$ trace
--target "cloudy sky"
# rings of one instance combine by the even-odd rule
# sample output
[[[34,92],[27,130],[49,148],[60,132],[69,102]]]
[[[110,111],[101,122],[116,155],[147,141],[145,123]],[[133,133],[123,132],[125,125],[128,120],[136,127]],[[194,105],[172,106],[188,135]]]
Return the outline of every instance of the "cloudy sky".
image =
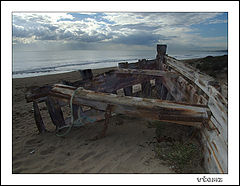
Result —
[[[157,43],[162,43],[167,44],[169,49],[174,50],[223,50],[227,49],[228,20],[227,13],[123,13],[12,13],[13,44],[15,50],[70,50],[74,49],[113,50],[150,50],[155,49]]]

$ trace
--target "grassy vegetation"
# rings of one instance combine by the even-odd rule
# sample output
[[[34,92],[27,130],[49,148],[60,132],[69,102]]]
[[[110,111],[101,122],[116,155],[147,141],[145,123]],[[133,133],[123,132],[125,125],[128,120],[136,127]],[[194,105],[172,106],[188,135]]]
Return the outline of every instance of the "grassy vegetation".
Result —
[[[199,59],[189,63],[191,65],[203,72],[212,76],[216,78],[219,73],[227,73],[228,65],[228,55],[225,55],[221,56],[212,57],[214,56],[208,56],[204,58]]]
[[[182,173],[186,173],[184,172],[190,173],[188,168],[193,168],[196,166],[198,166],[198,163],[202,160],[198,157],[201,156],[199,153],[199,147],[195,144],[190,142],[185,144],[180,142],[174,142],[174,143],[166,145],[164,144],[163,146],[161,143],[156,145],[155,150],[155,151],[160,159],[167,161],[175,170],[177,172]],[[196,159],[197,156],[198,158]]]
[[[192,139],[189,134],[192,134],[191,129],[193,128],[186,126],[180,126],[172,124],[169,124],[165,122],[152,122],[152,126],[156,126],[156,136],[158,143],[155,144],[154,150],[158,158],[165,161],[168,165],[178,173],[203,173],[204,171],[201,166],[201,162],[203,158],[200,146],[196,139]]]

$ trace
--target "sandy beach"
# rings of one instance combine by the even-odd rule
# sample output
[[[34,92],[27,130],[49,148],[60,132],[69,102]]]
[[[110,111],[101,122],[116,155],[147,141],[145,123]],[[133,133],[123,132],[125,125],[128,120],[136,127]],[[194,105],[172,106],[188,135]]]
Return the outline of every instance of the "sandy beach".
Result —
[[[165,165],[163,161],[157,158],[153,150],[153,143],[155,135],[155,128],[147,127],[148,123],[147,121],[121,116],[115,116],[110,119],[110,124],[105,138],[94,141],[89,140],[97,134],[103,128],[103,121],[84,126],[80,128],[75,128],[65,137],[57,137],[54,132],[54,128],[46,108],[45,104],[40,105],[42,116],[49,133],[39,134],[35,122],[32,107],[32,103],[26,103],[25,97],[25,92],[31,87],[57,83],[64,79],[71,81],[79,80],[80,76],[79,72],[73,72],[61,74],[25,78],[13,79],[13,110],[12,114],[13,118],[12,127],[13,132],[12,141],[13,148],[12,155],[12,172],[15,173],[175,173],[169,166]],[[101,69],[93,70],[94,75],[111,69],[112,68]]]

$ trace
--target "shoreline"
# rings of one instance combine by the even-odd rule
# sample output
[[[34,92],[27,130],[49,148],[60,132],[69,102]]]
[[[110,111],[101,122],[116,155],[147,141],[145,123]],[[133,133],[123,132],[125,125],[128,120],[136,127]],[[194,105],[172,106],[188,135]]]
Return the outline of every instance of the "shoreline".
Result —
[[[73,69],[72,71],[65,72],[63,71],[61,72],[55,71],[56,72],[52,71],[48,71],[51,73],[45,73],[41,74],[41,72],[33,72],[28,74],[32,74],[39,73],[39,75],[28,76],[24,77],[13,77],[13,76],[17,74],[13,74],[13,71],[12,73],[12,79],[28,78],[33,77],[43,76],[54,75],[60,74],[71,73],[75,71]],[[168,55],[176,59],[181,61],[188,62],[196,61],[200,59],[202,59],[208,56],[218,57],[226,55],[227,55],[229,54],[224,54],[222,55],[207,55],[203,57],[196,57],[188,58],[190,57],[185,58],[181,58],[173,57],[174,56],[178,56],[176,55]],[[93,70],[109,68],[117,68],[117,64],[115,64],[115,66],[95,68],[90,68]],[[118,62],[123,62],[134,63],[138,61],[137,59],[135,60],[130,61],[122,60]],[[150,60],[152,60],[152,57],[151,59],[147,58],[145,59]],[[84,69],[80,69],[83,70],[88,68],[82,68]],[[90,66],[93,63],[89,63]],[[69,65],[71,65],[70,63]],[[19,76],[21,76],[20,74]]]
[[[17,78],[12,78],[13,87],[11,88],[14,88],[14,86],[20,87],[21,86],[27,87],[36,86],[41,86],[45,84],[49,84],[56,83],[62,80],[70,81],[74,81],[82,79],[81,78],[80,73],[77,71],[71,71],[73,72],[68,72],[56,74],[52,74],[46,75],[29,77]],[[117,69],[117,67],[111,67],[107,68],[91,69],[94,76],[97,74],[105,72],[110,70]]]

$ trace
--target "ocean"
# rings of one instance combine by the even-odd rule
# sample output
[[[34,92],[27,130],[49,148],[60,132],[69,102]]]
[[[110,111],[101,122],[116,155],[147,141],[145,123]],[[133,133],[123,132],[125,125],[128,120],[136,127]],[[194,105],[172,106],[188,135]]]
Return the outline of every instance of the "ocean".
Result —
[[[44,75],[61,73],[74,71],[82,69],[93,69],[111,67],[117,67],[119,62],[127,62],[131,63],[136,62],[140,59],[154,59],[156,56],[156,51],[148,51],[150,50],[142,51],[139,50],[137,51],[128,50],[124,51],[113,51],[87,50],[68,50],[64,51],[13,51],[12,74],[12,78],[18,78],[38,76]],[[169,52],[168,55],[174,57],[178,59],[186,59],[199,58],[209,56],[220,56],[228,53],[223,51],[216,52],[190,51],[185,52]]]

